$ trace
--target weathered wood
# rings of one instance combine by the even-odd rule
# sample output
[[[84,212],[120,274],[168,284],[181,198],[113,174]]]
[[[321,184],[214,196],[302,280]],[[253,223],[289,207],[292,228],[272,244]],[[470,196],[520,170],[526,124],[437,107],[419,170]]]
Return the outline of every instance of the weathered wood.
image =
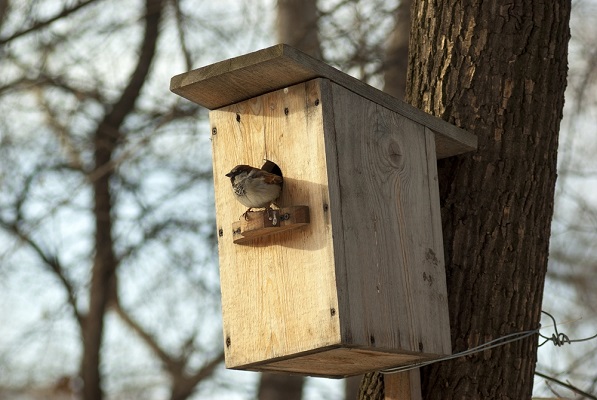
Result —
[[[422,400],[420,380],[420,374],[418,369],[412,370],[400,373],[384,375],[384,389],[385,396],[384,400]]]
[[[302,227],[309,223],[309,210],[307,206],[294,206],[290,207],[285,207],[278,210],[275,209],[269,210],[251,212],[247,213],[246,219],[242,217],[237,221],[232,224],[233,242],[237,244],[246,244],[250,243],[256,239],[270,235],[275,234]]]
[[[248,370],[278,372],[290,372],[314,376],[335,378],[353,375],[385,368],[395,365],[406,364],[416,362],[426,358],[420,355],[392,353],[382,349],[378,350],[351,348],[321,349],[317,352],[308,353],[284,360],[273,360],[247,367]]]
[[[435,132],[437,158],[442,158],[474,150],[478,144],[475,136],[440,119],[431,116],[326,64],[284,44],[271,47],[204,67],[175,76],[171,79],[170,90],[179,95],[212,110],[226,106],[258,96],[262,94],[320,77],[326,78],[372,101],[423,125],[427,126]]]
[[[322,97],[318,80],[277,91],[210,112],[211,127],[217,132],[212,138],[217,227],[224,233],[218,240],[226,363],[227,367],[238,368],[246,365],[335,345],[341,342],[332,237],[326,156],[323,127]],[[235,245],[230,227],[246,209],[235,199],[225,174],[236,164],[262,165],[264,159],[270,160],[280,167],[284,177],[283,192],[277,202],[282,208],[293,203],[309,206],[310,223],[302,228],[257,239],[248,246]]]
[[[282,371],[322,376],[346,376],[450,354],[450,344],[436,171],[434,134],[432,130],[326,79],[315,79],[210,112],[212,134],[216,207],[226,359],[226,367],[264,371]],[[246,209],[235,200],[225,173],[238,163],[261,166],[264,159],[274,162],[284,175],[284,187],[278,205],[302,204],[310,208],[310,223],[302,228],[255,239],[243,247],[235,245],[231,226]]]
[[[337,275],[346,276],[347,303],[339,303],[350,314],[348,323],[353,342],[384,348],[397,348],[423,353],[450,354],[451,350],[445,280],[441,226],[433,134],[423,126],[385,108],[338,85],[332,84],[334,116],[341,201],[341,221],[333,220],[343,229],[339,234],[344,244],[345,262],[337,264]]]

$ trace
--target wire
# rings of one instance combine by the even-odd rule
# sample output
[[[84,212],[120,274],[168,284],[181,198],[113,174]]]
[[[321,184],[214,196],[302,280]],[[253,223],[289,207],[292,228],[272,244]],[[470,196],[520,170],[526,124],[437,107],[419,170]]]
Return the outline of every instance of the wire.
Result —
[[[550,338],[539,333],[540,327],[536,329],[511,333],[470,349],[457,353],[439,358],[407,365],[392,367],[379,371],[384,374],[390,374],[403,372],[429,365],[438,362],[466,356],[479,352],[488,350],[495,347],[502,346],[509,343],[524,339],[533,335],[537,334],[546,340],[537,347],[543,346],[547,341],[552,341],[555,346],[559,347],[566,343],[571,343],[591,340],[597,338],[597,334],[588,338],[571,340],[568,336],[563,333],[558,333],[557,324],[554,317],[547,312],[542,310],[541,312],[547,315],[552,319],[555,333],[554,332]]]
[[[461,352],[446,356],[436,359],[405,366],[400,366],[388,368],[380,371],[381,373],[385,374],[402,372],[418,368],[438,362],[444,361],[469,355],[513,342],[520,340],[538,333],[539,329],[513,333],[500,337],[478,346]]]
[[[542,310],[542,313],[546,314],[552,319],[555,333],[554,332],[550,338],[539,333],[539,337],[540,336],[545,339],[539,346],[540,347],[549,341],[553,342],[555,346],[560,347],[567,343],[581,342],[591,340],[597,338],[597,334],[593,335],[593,336],[581,339],[575,339],[571,340],[567,335],[563,333],[559,333],[557,328],[557,324],[554,317],[550,314]]]

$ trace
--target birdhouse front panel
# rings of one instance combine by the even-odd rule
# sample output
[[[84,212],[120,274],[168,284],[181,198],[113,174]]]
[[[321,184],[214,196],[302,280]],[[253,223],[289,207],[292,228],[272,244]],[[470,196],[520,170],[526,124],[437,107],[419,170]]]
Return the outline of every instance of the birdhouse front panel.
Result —
[[[226,362],[227,367],[235,368],[275,360],[340,344],[341,339],[332,237],[330,185],[326,165],[336,160],[329,160],[325,146],[321,87],[316,80],[266,94],[210,112],[212,135],[214,176]],[[310,222],[301,228],[263,237],[257,237],[240,245],[233,242],[235,226],[240,222],[251,223],[258,213],[248,212],[246,222],[242,215],[248,209],[235,199],[230,179],[224,175],[238,164],[245,164],[260,168],[266,160],[275,163],[281,171],[284,183],[281,195],[276,204],[283,209],[288,206],[308,206]]]

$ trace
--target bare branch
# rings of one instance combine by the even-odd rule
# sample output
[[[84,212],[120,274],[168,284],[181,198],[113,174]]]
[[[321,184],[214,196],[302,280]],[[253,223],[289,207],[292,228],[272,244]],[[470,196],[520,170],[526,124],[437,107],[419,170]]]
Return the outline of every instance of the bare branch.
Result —
[[[115,275],[118,264],[114,251],[114,239],[112,235],[113,219],[113,202],[110,184],[111,173],[107,172],[93,180],[95,231],[95,253],[90,290],[90,301],[88,319],[83,333],[84,341],[84,348],[82,364],[82,377],[84,382],[83,395],[87,400],[102,398],[100,366],[100,353],[102,341],[104,315],[109,302],[115,298]],[[121,137],[120,128],[125,119],[133,110],[149,72],[155,53],[159,32],[159,25],[163,9],[161,0],[146,0],[145,30],[137,65],[127,85],[116,102],[97,127],[94,139],[94,151],[95,173],[107,167],[110,172],[114,150]]]
[[[180,0],[171,0],[172,6],[174,7],[176,19],[176,25],[178,33],[180,40],[181,49],[184,56],[187,71],[192,69],[192,58],[189,50],[186,44],[184,28],[184,16],[180,7]]]
[[[535,371],[535,375],[554,382],[576,393],[586,397],[586,398],[594,400],[597,400],[597,396],[592,395],[574,386],[567,383],[561,381],[553,377],[551,377],[542,373],[538,371]]]
[[[57,256],[47,251],[29,235],[22,230],[17,222],[11,223],[0,219],[0,225],[8,232],[12,233],[29,246],[37,255],[46,267],[47,266],[53,272],[60,282],[67,294],[68,302],[72,312],[81,327],[83,326],[85,318],[79,311],[77,308],[77,298],[72,284],[66,276],[64,269]]]
[[[157,41],[159,34],[159,23],[162,12],[162,0],[146,0],[146,16],[145,14],[146,25],[144,37],[136,67],[131,77],[127,86],[123,91],[118,101],[114,104],[110,113],[108,113],[98,127],[98,131],[108,128],[107,130],[118,129],[124,120],[133,110],[134,106],[148,75],[155,54]]]
[[[9,9],[9,0],[0,0],[0,27],[1,27],[4,21]]]
[[[215,369],[224,359],[224,353],[222,352],[205,365],[196,373],[190,376],[180,375],[178,379],[174,379],[170,400],[185,400],[194,390],[198,383],[212,375]]]
[[[56,21],[66,17],[71,14],[91,4],[97,0],[88,0],[86,1],[80,2],[71,7],[63,9],[60,13],[48,19],[42,21],[38,21],[28,28],[15,33],[5,38],[0,38],[0,45],[3,45],[19,37],[26,35],[30,33],[41,29],[51,24]]]
[[[181,371],[184,367],[180,363],[172,357],[158,344],[156,339],[149,334],[140,324],[131,317],[129,313],[125,311],[122,307],[118,297],[116,297],[111,305],[113,310],[129,328],[133,330],[154,353],[157,356],[168,371],[176,370]]]
[[[124,310],[117,298],[113,305],[113,309],[126,325],[133,330],[154,353],[160,360],[173,382],[171,400],[182,400],[187,398],[193,391],[198,383],[210,376],[218,365],[223,361],[225,353],[221,352],[198,371],[191,375],[187,375],[185,371],[187,356],[183,354],[179,357],[174,357],[168,354],[159,344],[155,338],[151,335]],[[189,337],[189,341],[192,341],[193,337]]]

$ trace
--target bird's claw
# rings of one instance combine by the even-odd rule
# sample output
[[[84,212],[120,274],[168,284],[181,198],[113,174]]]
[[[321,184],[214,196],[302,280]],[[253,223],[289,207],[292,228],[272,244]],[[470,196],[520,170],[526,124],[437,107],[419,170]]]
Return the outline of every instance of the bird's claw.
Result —
[[[252,208],[249,208],[248,210],[244,212],[241,216],[241,218],[244,218],[246,222],[247,220],[248,222],[248,213],[252,211]]]

